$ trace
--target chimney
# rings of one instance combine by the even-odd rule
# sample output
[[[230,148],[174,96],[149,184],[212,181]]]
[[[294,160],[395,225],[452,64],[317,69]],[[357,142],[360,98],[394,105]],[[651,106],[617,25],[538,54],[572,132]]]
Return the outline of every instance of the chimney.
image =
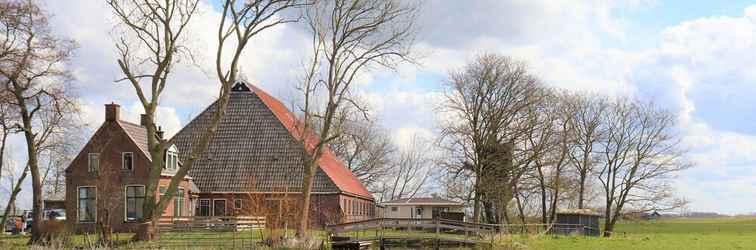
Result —
[[[120,105],[113,103],[109,104],[105,104],[105,120],[108,121],[118,121],[120,118]]]
[[[164,131],[163,131],[161,126],[158,126],[158,128],[156,132],[156,136],[160,139],[163,139],[164,133]]]
[[[147,115],[145,114],[141,114],[140,117],[140,125],[144,127],[147,127],[148,126]]]

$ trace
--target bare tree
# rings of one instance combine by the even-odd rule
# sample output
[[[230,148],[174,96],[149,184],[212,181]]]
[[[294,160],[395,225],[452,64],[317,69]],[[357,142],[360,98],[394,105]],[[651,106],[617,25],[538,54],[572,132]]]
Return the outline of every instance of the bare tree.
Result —
[[[5,179],[9,185],[7,187],[8,199],[1,218],[5,222],[10,214],[16,212],[16,199],[17,195],[21,192],[21,186],[24,181],[28,175],[29,170],[28,165],[25,165],[23,169],[18,169],[15,161],[9,157],[3,159],[7,168],[3,175],[0,176],[0,180]]]
[[[305,237],[309,224],[310,206],[312,187],[318,161],[324,148],[338,136],[335,126],[340,118],[341,106],[352,105],[358,109],[363,110],[350,96],[356,77],[371,67],[380,67],[392,69],[400,62],[411,61],[409,55],[414,36],[414,21],[417,8],[398,1],[334,0],[336,1],[316,1],[305,13],[305,19],[311,33],[313,54],[305,75],[301,88],[304,96],[304,103],[301,108],[304,115],[304,122],[299,129],[303,131],[302,142],[306,150],[304,170],[302,209],[297,232],[297,237]],[[318,138],[311,130],[313,121],[316,117],[322,120],[322,126],[317,132]],[[325,102],[319,108],[315,103],[319,98]]]
[[[612,103],[605,116],[603,124],[606,134],[605,138],[600,141],[601,149],[601,164],[597,174],[605,193],[604,236],[608,237],[612,235],[615,223],[625,209],[631,206],[662,210],[675,208],[682,204],[671,196],[668,180],[673,174],[689,166],[682,158],[683,152],[680,147],[680,138],[673,131],[676,116],[649,103],[621,99]]]
[[[7,140],[9,135],[13,134],[18,132],[18,130],[13,128],[16,123],[17,125],[17,114],[19,113],[12,109],[10,102],[12,97],[9,93],[4,91],[0,93],[0,133],[2,133],[2,137],[0,139],[0,176],[2,176],[3,166],[4,166],[5,152]]]
[[[40,224],[42,220],[42,207],[43,185],[39,162],[40,150],[51,136],[59,132],[61,122],[77,110],[71,95],[71,88],[67,85],[71,79],[70,71],[65,67],[76,45],[73,41],[59,39],[50,32],[48,25],[47,14],[32,1],[1,1],[0,6],[0,29],[3,33],[0,37],[0,83],[2,87],[3,95],[11,94],[10,103],[18,113],[20,122],[16,127],[23,132],[26,144],[27,164],[32,177],[33,201],[32,217],[33,221],[31,243],[36,243],[41,239]]]
[[[602,117],[605,113],[609,102],[603,97],[594,95],[578,94],[570,94],[564,96],[564,101],[568,107],[567,113],[572,116],[569,122],[571,135],[574,145],[569,152],[571,163],[578,177],[578,189],[577,206],[580,210],[585,207],[586,193],[586,189],[589,179],[597,160],[598,154],[596,148],[603,135],[601,124],[603,120]]]
[[[371,192],[381,193],[383,190],[379,182],[393,171],[391,157],[395,154],[397,150],[384,129],[374,120],[362,122],[351,119],[344,119],[344,121],[334,127],[339,130],[335,133],[340,135],[329,144],[330,149],[340,158],[353,173]],[[314,128],[318,129],[321,125],[317,123]]]
[[[190,55],[190,50],[184,45],[186,30],[190,21],[196,12],[199,0],[149,0],[145,1],[131,0],[107,0],[125,30],[116,45],[120,53],[118,64],[125,76],[122,80],[129,82],[134,88],[145,111],[148,143],[150,154],[153,159],[163,159],[168,141],[161,137],[155,122],[155,112],[160,101],[160,97],[166,86],[173,67],[181,56]],[[215,69],[219,82],[219,90],[216,108],[210,123],[206,129],[198,138],[187,158],[183,159],[183,164],[172,177],[166,193],[173,194],[196,160],[200,157],[207,147],[210,139],[214,134],[227,106],[231,87],[237,81],[239,64],[242,54],[252,38],[267,29],[280,24],[296,21],[298,18],[288,18],[277,15],[284,10],[303,5],[301,0],[261,0],[247,1],[227,0],[221,2],[222,10],[217,32],[218,46],[216,52]],[[146,189],[144,206],[145,216],[144,220],[152,224],[143,226],[144,230],[137,235],[137,239],[146,240],[154,239],[158,217],[172,199],[174,195],[162,195],[158,201],[154,194],[165,162],[156,160],[152,164]],[[148,92],[143,89],[143,84],[149,86]]]
[[[431,176],[433,160],[432,149],[428,142],[414,135],[411,141],[407,148],[400,150],[397,158],[392,169],[392,174],[387,176],[382,183],[383,186],[381,196],[381,200],[391,200],[407,198],[413,198],[427,187],[427,183]]]
[[[514,125],[517,120],[522,119],[528,107],[539,101],[538,90],[541,84],[536,77],[528,73],[524,64],[508,57],[495,54],[482,54],[461,70],[450,74],[449,87],[444,104],[439,108],[448,115],[449,119],[442,124],[442,145],[448,153],[449,160],[445,164],[452,177],[471,178],[473,182],[472,195],[473,221],[480,222],[483,193],[482,177],[489,167],[496,166],[497,155],[490,153],[491,149],[503,144],[512,142],[522,134]]]
[[[569,182],[565,173],[569,163],[569,152],[574,146],[571,129],[572,109],[566,101],[565,96],[551,89],[545,100],[535,107],[533,115],[533,133],[529,133],[528,140],[533,149],[533,177],[537,182],[539,191],[541,211],[541,221],[545,224],[555,221],[558,203],[563,199],[563,189]]]

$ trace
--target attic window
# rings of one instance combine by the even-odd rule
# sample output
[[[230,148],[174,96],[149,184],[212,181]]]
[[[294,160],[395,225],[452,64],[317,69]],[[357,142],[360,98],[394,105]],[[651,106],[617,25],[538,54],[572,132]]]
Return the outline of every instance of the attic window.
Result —
[[[88,172],[95,172],[99,170],[99,153],[89,153],[88,156]]]
[[[235,83],[235,84],[231,89],[232,92],[251,92],[250,88],[243,82],[240,81],[240,82]]]
[[[178,169],[178,152],[175,146],[173,145],[171,146],[170,146],[166,152],[165,159],[165,164],[163,169],[169,170],[170,171],[174,171]]]
[[[166,157],[166,163],[165,165],[168,170],[176,170],[178,167],[178,158],[176,153],[175,152],[171,152],[169,151]]]
[[[133,152],[123,152],[122,155],[122,169],[125,170],[133,170]]]

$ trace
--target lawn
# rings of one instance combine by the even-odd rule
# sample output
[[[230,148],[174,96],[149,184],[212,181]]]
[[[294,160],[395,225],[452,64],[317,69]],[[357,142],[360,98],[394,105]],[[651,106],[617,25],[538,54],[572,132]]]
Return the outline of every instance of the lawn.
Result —
[[[756,218],[720,218],[716,219],[667,219],[655,221],[633,222],[624,222],[618,225],[617,232],[612,238],[590,237],[555,237],[551,236],[531,237],[521,241],[532,249],[610,249],[614,250],[629,249],[641,249],[645,250],[658,249],[682,249],[686,250],[707,249],[756,249]]]
[[[655,221],[633,222],[623,222],[618,225],[615,235],[611,238],[577,236],[573,237],[544,235],[539,237],[530,235],[506,237],[498,240],[497,249],[609,249],[613,250],[634,249],[650,250],[657,249],[681,249],[685,250],[708,249],[756,249],[756,218],[721,218],[719,219],[666,219]],[[194,249],[221,249],[248,248],[253,244],[261,239],[262,235],[258,230],[232,233],[164,233],[160,241],[152,243],[132,243],[121,245],[121,249],[165,248]],[[0,237],[0,249],[28,249],[24,244],[29,239],[25,236],[11,236],[5,235]],[[94,237],[87,238],[81,235],[72,237],[73,246],[85,247],[88,241],[95,241]],[[423,232],[390,231],[384,232],[384,236],[422,236]],[[124,240],[130,238],[129,234],[119,234],[116,238]],[[364,232],[359,236],[364,237],[374,236],[375,232]],[[319,237],[324,237],[321,232]]]

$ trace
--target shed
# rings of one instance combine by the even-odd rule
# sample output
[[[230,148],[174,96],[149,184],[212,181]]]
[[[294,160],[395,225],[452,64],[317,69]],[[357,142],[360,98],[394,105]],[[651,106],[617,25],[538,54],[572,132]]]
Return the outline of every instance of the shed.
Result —
[[[551,233],[568,235],[575,234],[580,234],[588,236],[600,236],[599,220],[602,216],[596,212],[589,209],[571,209],[567,210],[557,211],[556,222],[552,229]]]

